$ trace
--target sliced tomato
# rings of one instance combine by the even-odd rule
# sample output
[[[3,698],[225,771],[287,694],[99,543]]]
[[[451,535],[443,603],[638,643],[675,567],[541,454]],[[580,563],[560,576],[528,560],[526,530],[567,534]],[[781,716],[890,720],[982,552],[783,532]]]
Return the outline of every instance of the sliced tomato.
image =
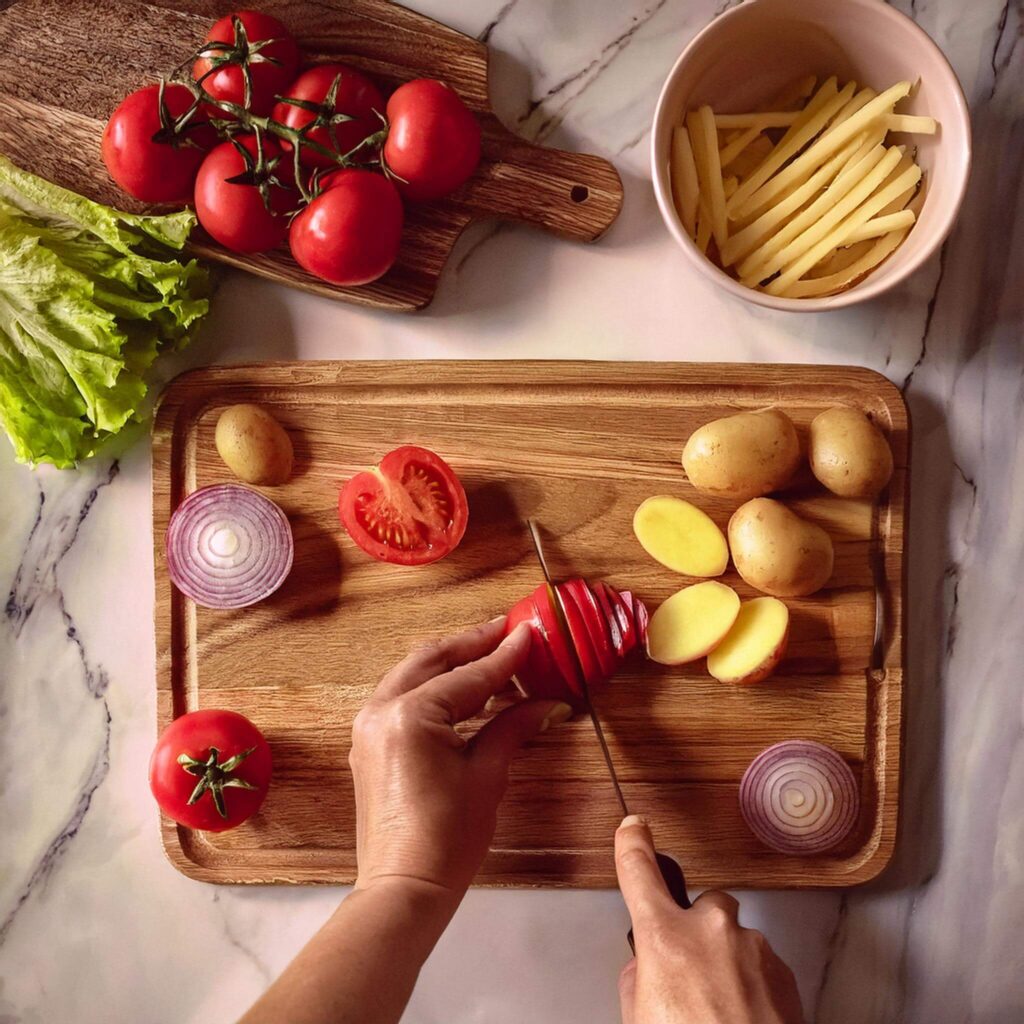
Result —
[[[616,653],[622,659],[629,653],[623,641],[623,633],[613,607],[612,600],[609,595],[607,585],[599,581],[588,586],[598,604],[607,624],[609,638]]]
[[[576,699],[582,699],[583,693],[577,658],[573,652],[574,642],[558,609],[560,607],[554,589],[545,582],[534,591],[533,598],[546,633],[552,657],[558,671],[568,689]]]
[[[585,581],[581,579],[570,579],[564,585],[564,594],[574,602],[583,620],[583,623],[600,667],[603,679],[609,679],[618,669],[620,662],[609,636],[609,627],[594,595]]]
[[[566,682],[554,660],[551,647],[551,639],[542,621],[534,599],[534,594],[530,594],[518,602],[509,612],[507,618],[506,635],[510,633],[522,622],[528,622],[531,632],[531,645],[525,662],[517,673],[518,682],[529,697],[543,699],[567,700]],[[556,641],[564,644],[564,640],[559,636]]]
[[[409,445],[390,451],[374,469],[358,473],[346,483],[339,496],[339,515],[342,523],[355,543],[365,552],[380,561],[406,565],[423,565],[444,557],[457,547],[464,535],[468,521],[468,504],[464,488],[453,470],[440,456],[425,448]]]
[[[603,682],[605,677],[582,614],[563,583],[558,585],[556,592],[588,687],[596,686]]]

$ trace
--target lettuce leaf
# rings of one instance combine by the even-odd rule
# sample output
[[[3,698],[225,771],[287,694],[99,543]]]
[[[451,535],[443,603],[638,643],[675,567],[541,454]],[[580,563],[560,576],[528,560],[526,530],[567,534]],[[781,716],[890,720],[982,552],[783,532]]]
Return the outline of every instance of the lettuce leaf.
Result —
[[[145,375],[160,352],[181,347],[188,342],[210,306],[208,272],[195,261],[178,257],[196,220],[190,211],[158,216],[128,214],[105,207],[26,172],[0,157],[0,419],[21,462],[49,462],[64,469],[95,453],[100,445],[138,415],[147,392]]]

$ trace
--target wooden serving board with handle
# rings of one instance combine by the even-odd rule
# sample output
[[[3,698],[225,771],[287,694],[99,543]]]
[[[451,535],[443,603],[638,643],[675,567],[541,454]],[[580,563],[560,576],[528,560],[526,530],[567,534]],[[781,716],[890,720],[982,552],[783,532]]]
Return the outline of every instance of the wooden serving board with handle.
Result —
[[[527,222],[577,241],[592,241],[607,231],[622,204],[622,183],[613,165],[601,158],[540,147],[513,134],[490,112],[487,45],[386,0],[266,0],[257,7],[278,17],[296,36],[307,64],[338,60],[364,70],[387,91],[415,77],[442,78],[480,118],[483,129],[483,158],[473,178],[452,196],[430,204],[408,204],[402,247],[396,265],[379,281],[357,288],[340,288],[309,275],[296,264],[285,247],[256,257],[232,254],[198,231],[192,250],[198,255],[318,294],[379,308],[410,310],[426,306],[434,295],[441,272],[460,233],[474,220],[495,218]],[[147,209],[116,188],[100,157],[100,138],[108,117],[126,94],[167,74],[200,45],[213,20],[235,8],[219,0],[153,0],[140,4],[117,0],[0,0],[0,151],[22,167],[100,202],[134,212]]]
[[[866,410],[890,438],[897,469],[878,505],[835,498],[807,479],[785,496],[791,506],[828,529],[836,546],[835,572],[827,588],[810,598],[789,600],[793,630],[787,656],[772,680],[748,687],[717,683],[700,663],[673,669],[635,659],[595,699],[630,807],[650,817],[660,849],[679,857],[691,885],[758,888],[848,886],[873,878],[888,861],[895,841],[899,787],[903,650],[903,535],[908,473],[908,420],[899,390],[875,372],[847,367],[496,361],[287,363],[203,369],[179,377],[165,392],[153,429],[153,496],[159,729],[189,709],[224,706],[246,714],[264,731],[274,751],[275,775],[267,800],[255,819],[226,834],[194,833],[163,819],[163,840],[172,863],[191,877],[214,882],[351,883],[356,871],[353,791],[347,761],[352,721],[384,671],[415,645],[501,614],[542,580],[524,520],[539,519],[553,574],[601,579],[636,592],[652,608],[690,581],[652,562],[631,534],[632,513],[647,496],[668,492],[699,503],[724,528],[736,503],[695,495],[680,466],[681,445],[696,427],[719,416],[776,404],[804,430],[817,411],[837,403]],[[296,474],[282,487],[264,489],[289,515],[296,542],[294,570],[278,594],[251,609],[222,613],[197,608],[173,588],[166,571],[163,537],[173,508],[197,487],[233,479],[213,447],[219,412],[237,401],[262,403],[292,432]],[[612,840],[620,812],[589,720],[585,716],[540,735],[514,764],[494,843],[477,881],[487,885],[613,887]],[[469,493],[470,523],[463,543],[451,556],[428,567],[401,567],[374,562],[354,546],[337,522],[337,491],[348,477],[403,442],[429,446],[450,461]],[[838,852],[813,858],[784,857],[761,846],[743,825],[737,801],[739,777],[759,751],[787,737],[819,740],[840,750],[860,779],[863,812],[853,840]],[[723,579],[745,598],[755,595],[730,567]],[[874,645],[878,609],[883,626]]]

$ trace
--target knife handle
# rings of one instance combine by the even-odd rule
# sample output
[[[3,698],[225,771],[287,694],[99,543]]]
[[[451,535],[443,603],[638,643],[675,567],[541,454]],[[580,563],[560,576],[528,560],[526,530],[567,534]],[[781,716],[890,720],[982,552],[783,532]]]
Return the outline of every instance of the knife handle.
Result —
[[[675,859],[665,854],[656,851],[656,859],[659,870],[669,892],[676,904],[683,909],[690,909],[692,905],[689,899],[683,870]],[[635,955],[635,947],[633,930],[631,927],[627,934],[627,939],[631,950]]]

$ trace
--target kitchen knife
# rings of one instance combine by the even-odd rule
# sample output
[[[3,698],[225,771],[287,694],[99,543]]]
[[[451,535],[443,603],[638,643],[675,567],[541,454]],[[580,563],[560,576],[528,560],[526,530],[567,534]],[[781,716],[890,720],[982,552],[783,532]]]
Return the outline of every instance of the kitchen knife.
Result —
[[[533,545],[542,569],[559,622],[570,642],[567,646],[571,651],[579,674],[585,706],[593,726],[623,817],[628,817],[630,813],[601,724],[591,699],[581,661],[572,639],[572,635],[561,602],[561,598],[555,586],[544,555],[542,543],[536,521],[531,518],[526,521]],[[682,868],[672,857],[656,851],[656,860],[663,879],[673,900],[685,910],[692,906],[687,893],[685,878]],[[627,937],[631,950],[635,951],[633,931],[630,927]]]

